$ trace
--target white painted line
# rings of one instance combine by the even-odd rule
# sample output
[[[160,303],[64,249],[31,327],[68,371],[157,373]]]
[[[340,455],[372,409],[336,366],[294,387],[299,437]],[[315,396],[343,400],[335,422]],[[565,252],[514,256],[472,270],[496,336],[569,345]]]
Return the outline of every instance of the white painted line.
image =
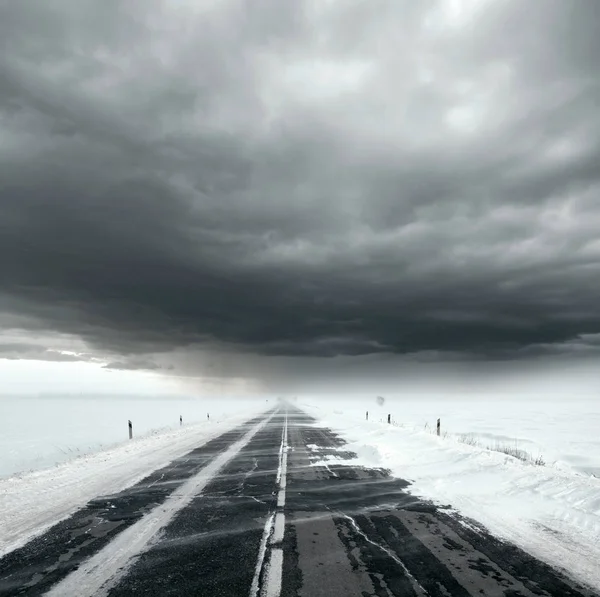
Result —
[[[259,590],[260,578],[267,549],[267,543],[270,534],[270,545],[280,545],[284,538],[285,526],[285,513],[282,511],[270,516],[266,523],[261,543],[253,581],[250,592],[250,597],[256,597]],[[260,597],[279,597],[281,592],[283,559],[283,550],[279,547],[272,547],[267,561],[262,587],[260,591]],[[287,464],[287,414],[286,414],[279,453],[279,462],[277,474],[277,484],[279,488],[277,503],[277,507],[282,509],[285,505]]]
[[[266,521],[259,549],[259,553],[255,569],[255,572],[251,586],[250,597],[258,597],[260,575],[263,565],[266,553],[268,539],[271,533],[274,516],[272,513]]]
[[[279,462],[276,481],[277,485],[280,483],[282,475],[282,470],[283,456],[286,443],[286,438],[285,434],[286,432],[286,428],[285,423],[282,432],[282,438],[280,446],[279,455]]]
[[[286,486],[287,466],[287,452],[284,452],[282,460],[281,471],[282,471],[281,478],[279,484],[280,488],[284,488],[284,490]]]
[[[271,544],[279,543],[283,540],[284,536],[285,522],[285,516],[283,512],[278,512],[275,518],[274,529],[273,533],[271,537]]]
[[[263,589],[261,593],[261,597],[279,597],[281,592],[282,578],[283,554],[283,550],[279,548],[273,548],[271,551],[269,563],[266,572],[266,580]]]
[[[286,496],[286,490],[284,489],[280,489],[278,496],[277,503],[277,507],[282,508],[285,506]]]
[[[281,472],[279,480],[279,485],[280,489],[279,496],[284,500],[280,504],[280,500],[278,497],[278,507],[283,507],[285,504],[285,494],[287,474],[287,452],[288,448],[287,441],[287,415],[284,426],[284,438],[282,444],[282,448],[281,459],[279,468]]]
[[[152,538],[172,520],[178,512],[192,501],[220,471],[223,467],[245,447],[256,433],[262,429],[272,418],[273,414],[256,425],[240,439],[219,455],[196,475],[189,479],[162,504],[154,508],[135,523],[123,531],[102,549],[83,563],[74,571],[50,589],[45,595],[51,597],[103,597],[125,575],[135,556],[147,549]]]

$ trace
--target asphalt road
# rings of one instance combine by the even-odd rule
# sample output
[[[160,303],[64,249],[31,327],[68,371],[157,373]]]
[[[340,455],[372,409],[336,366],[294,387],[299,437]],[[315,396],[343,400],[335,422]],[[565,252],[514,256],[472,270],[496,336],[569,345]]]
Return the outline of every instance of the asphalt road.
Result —
[[[263,597],[378,596],[600,597],[595,593],[511,545],[499,541],[474,522],[460,518],[448,508],[439,508],[411,494],[408,482],[390,477],[385,470],[359,468],[343,462],[351,457],[341,439],[293,406],[263,415],[201,447],[118,495],[102,496],[23,547],[0,559],[0,595],[143,596]],[[336,456],[328,465],[316,465],[329,455]]]

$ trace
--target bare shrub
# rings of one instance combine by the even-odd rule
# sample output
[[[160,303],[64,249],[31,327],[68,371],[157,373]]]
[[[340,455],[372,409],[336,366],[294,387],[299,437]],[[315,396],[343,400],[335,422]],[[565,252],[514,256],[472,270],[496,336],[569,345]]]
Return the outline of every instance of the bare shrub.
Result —
[[[473,434],[462,434],[457,437],[459,442],[468,445],[475,447],[480,447],[480,443],[477,439]]]
[[[519,448],[516,444],[512,445],[496,442],[495,444],[485,446],[485,450],[499,452],[508,455],[524,462],[538,466],[546,466],[546,462],[541,454],[534,458],[532,454],[526,450]],[[462,434],[457,437],[458,442],[474,447],[483,447],[481,443],[474,434]]]

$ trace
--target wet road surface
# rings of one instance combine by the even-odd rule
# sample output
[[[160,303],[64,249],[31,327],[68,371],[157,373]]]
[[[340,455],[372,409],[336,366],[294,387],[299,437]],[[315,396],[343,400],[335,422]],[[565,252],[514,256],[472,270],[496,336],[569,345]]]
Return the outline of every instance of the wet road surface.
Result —
[[[261,416],[205,444],[122,493],[100,497],[32,541],[0,559],[0,595],[110,596],[171,595],[216,597],[339,596],[357,597],[378,596],[600,597],[596,593],[516,548],[489,535],[480,525],[411,495],[408,482],[390,477],[387,471],[350,466],[343,440],[291,405]]]

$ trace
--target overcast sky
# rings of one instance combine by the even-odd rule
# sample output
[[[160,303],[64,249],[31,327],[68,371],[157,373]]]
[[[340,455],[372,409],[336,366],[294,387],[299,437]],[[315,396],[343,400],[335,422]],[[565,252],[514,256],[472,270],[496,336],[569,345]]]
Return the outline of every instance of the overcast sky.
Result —
[[[105,371],[139,371],[159,375],[241,379],[254,388],[285,386],[285,381],[367,375],[416,363],[518,363],[547,357],[557,361],[594,356],[600,344],[600,9],[598,0],[419,0],[125,0],[0,0],[0,357],[15,362],[81,363]]]

